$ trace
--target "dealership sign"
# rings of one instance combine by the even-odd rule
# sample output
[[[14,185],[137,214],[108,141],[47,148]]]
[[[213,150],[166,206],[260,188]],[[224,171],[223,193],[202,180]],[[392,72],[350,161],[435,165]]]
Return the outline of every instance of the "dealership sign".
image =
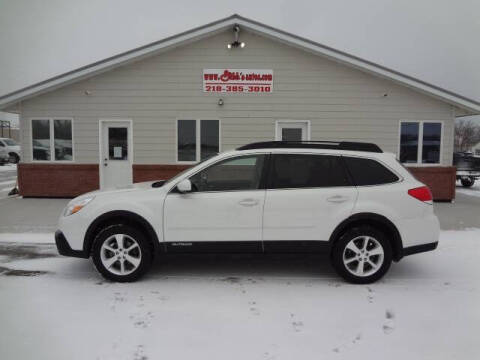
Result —
[[[273,90],[273,70],[232,69],[203,69],[203,92],[238,93],[271,93]]]

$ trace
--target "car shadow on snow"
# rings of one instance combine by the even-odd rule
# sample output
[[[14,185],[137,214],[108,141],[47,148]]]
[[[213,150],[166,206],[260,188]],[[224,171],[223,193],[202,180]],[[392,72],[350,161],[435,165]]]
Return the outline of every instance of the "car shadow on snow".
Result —
[[[220,254],[216,255],[204,254],[191,254],[173,255],[163,255],[154,263],[149,273],[151,277],[160,276],[183,276],[206,277],[247,277],[251,276],[282,277],[304,277],[335,278],[336,276],[327,256],[315,255],[301,255],[273,254],[269,255],[255,254]]]

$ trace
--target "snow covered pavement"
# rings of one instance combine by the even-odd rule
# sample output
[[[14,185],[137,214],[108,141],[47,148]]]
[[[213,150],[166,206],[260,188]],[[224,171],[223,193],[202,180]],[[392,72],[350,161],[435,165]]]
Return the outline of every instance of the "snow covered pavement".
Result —
[[[460,185],[457,185],[460,183],[457,183],[456,190],[457,193],[459,193],[471,196],[480,197],[480,180],[477,180],[474,185],[470,188],[466,188]]]
[[[17,242],[23,235],[3,235],[0,244],[0,359],[228,359],[435,359],[476,359],[480,325],[480,229],[460,231],[442,231],[438,251],[408,257],[394,265],[383,281],[367,286],[348,285],[338,278],[331,269],[326,258],[315,256],[175,256],[155,265],[151,272],[138,283],[118,284],[104,281],[95,271],[89,260],[58,257],[54,245],[40,244],[50,239],[45,235],[35,244]]]

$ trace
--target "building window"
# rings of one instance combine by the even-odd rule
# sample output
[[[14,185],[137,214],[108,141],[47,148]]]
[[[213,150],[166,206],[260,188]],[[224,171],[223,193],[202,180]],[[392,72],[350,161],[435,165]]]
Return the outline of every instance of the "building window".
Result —
[[[73,140],[72,119],[32,119],[32,159],[36,161],[73,161]]]
[[[406,121],[400,123],[400,143],[399,158],[402,163],[411,164],[440,164],[442,126],[442,122],[422,121]]]
[[[197,162],[208,158],[219,153],[220,147],[220,143],[219,120],[177,120],[177,162]]]
[[[275,140],[280,141],[306,141],[310,140],[310,122],[301,120],[280,120],[276,122],[275,135]]]
[[[177,160],[183,162],[191,162],[196,161],[197,156],[196,155],[196,120],[178,120],[178,129],[177,133],[178,139]]]

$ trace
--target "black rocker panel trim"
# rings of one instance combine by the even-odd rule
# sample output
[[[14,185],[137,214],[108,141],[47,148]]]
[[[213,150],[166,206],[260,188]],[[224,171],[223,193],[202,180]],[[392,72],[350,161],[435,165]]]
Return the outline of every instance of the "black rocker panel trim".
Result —
[[[322,253],[330,251],[330,244],[328,241],[312,240],[290,240],[286,241],[264,241],[263,245],[265,253]]]
[[[261,241],[191,241],[193,242],[186,241],[184,242],[165,242],[167,253],[209,253],[213,254],[220,253],[262,253],[262,245]]]
[[[329,251],[330,247],[329,241],[295,241],[264,241],[262,246],[262,241],[224,241],[166,242],[166,251],[169,253],[210,253],[214,254],[225,253],[308,253],[319,253]]]

